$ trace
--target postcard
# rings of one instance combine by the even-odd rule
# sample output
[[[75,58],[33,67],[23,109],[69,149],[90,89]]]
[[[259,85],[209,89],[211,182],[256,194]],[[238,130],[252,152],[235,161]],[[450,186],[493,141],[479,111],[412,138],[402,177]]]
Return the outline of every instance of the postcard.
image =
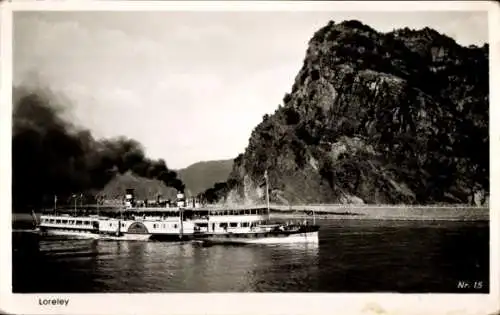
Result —
[[[494,314],[500,312],[498,278],[498,214],[494,210],[495,172],[498,131],[494,117],[498,115],[498,44],[499,8],[491,2],[380,2],[224,1],[220,2],[58,1],[10,1],[1,4],[1,211],[3,254],[1,260],[1,311],[10,314]]]

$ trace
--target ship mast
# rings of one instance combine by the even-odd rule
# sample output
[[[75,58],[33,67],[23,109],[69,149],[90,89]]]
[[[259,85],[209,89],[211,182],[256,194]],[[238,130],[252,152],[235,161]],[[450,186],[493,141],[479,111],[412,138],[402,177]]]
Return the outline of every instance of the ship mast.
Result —
[[[183,235],[183,231],[184,233],[183,226],[183,210],[185,206],[185,196],[183,192],[178,191],[177,196],[177,205],[179,210],[180,226],[180,232],[179,237],[182,241]]]
[[[266,202],[267,206],[268,218],[270,218],[270,210],[269,193],[268,175],[267,168],[264,173],[265,182],[266,186]]]

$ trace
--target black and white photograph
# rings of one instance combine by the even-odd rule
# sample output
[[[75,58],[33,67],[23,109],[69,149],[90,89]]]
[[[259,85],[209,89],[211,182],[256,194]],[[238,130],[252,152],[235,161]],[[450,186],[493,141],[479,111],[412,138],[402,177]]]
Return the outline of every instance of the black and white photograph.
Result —
[[[495,261],[498,250],[496,223],[491,212],[490,160],[490,106],[492,27],[489,23],[495,4],[478,1],[454,10],[452,1],[435,9],[407,10],[404,2],[385,3],[386,11],[376,1],[337,11],[333,3],[294,2],[273,7],[271,2],[213,3],[190,2],[169,7],[169,1],[128,7],[124,2],[112,1],[104,11],[97,4],[48,10],[39,4],[30,10],[26,0],[18,11],[13,3],[4,6],[11,19],[2,21],[2,45],[11,44],[10,73],[2,85],[2,122],[8,122],[8,134],[2,133],[2,167],[11,171],[2,175],[2,198],[8,198],[11,211],[2,208],[3,230],[8,230],[9,266],[10,295],[28,297],[38,313],[66,313],[79,296],[161,293],[203,294],[207,293],[356,294],[452,294],[455,301],[472,296],[488,297],[498,291]],[[227,297],[227,314],[244,312]],[[381,314],[386,311],[364,309],[365,313]],[[266,314],[266,304],[254,309]]]

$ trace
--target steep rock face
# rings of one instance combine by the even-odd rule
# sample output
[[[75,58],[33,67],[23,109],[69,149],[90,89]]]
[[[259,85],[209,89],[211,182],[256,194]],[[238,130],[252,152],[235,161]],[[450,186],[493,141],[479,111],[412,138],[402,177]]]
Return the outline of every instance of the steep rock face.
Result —
[[[235,159],[233,169],[221,198],[231,196],[231,202],[262,202],[262,183],[264,171],[268,170],[272,201],[283,203],[428,203],[464,203],[481,204],[486,202],[489,194],[488,73],[488,47],[460,47],[455,41],[428,28],[417,31],[405,29],[387,33],[379,33],[357,21],[348,21],[338,24],[332,22],[315,33],[309,44],[303,66],[296,77],[291,93],[285,95],[283,103],[272,116],[265,115],[262,122],[254,129],[245,152]]]

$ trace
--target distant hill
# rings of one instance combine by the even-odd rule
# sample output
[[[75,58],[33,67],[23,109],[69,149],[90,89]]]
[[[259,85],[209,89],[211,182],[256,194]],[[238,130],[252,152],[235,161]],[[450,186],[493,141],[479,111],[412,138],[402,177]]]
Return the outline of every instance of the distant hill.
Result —
[[[233,167],[233,159],[229,160],[204,161],[195,163],[185,168],[178,171],[178,176],[186,186],[186,192],[192,195],[196,195],[211,187],[216,183],[226,181]]]
[[[175,199],[177,192],[175,188],[167,187],[163,181],[141,177],[129,171],[123,174],[119,174],[109,181],[103,189],[98,193],[107,200],[123,200],[126,189],[135,189],[134,193],[136,200],[155,200],[158,194],[160,194],[162,199]]]
[[[425,204],[448,203],[488,204],[489,192],[489,74],[488,45],[464,47],[459,45],[452,39],[429,28],[418,30],[402,29],[387,33],[381,33],[357,21],[347,21],[337,24],[332,21],[312,36],[301,68],[289,93],[285,94],[283,102],[272,115],[265,115],[252,132],[247,149],[235,159],[233,169],[227,182],[218,184],[204,193],[208,202],[257,203],[264,201],[262,185],[264,174],[268,170],[271,202],[298,204],[305,203]]]

